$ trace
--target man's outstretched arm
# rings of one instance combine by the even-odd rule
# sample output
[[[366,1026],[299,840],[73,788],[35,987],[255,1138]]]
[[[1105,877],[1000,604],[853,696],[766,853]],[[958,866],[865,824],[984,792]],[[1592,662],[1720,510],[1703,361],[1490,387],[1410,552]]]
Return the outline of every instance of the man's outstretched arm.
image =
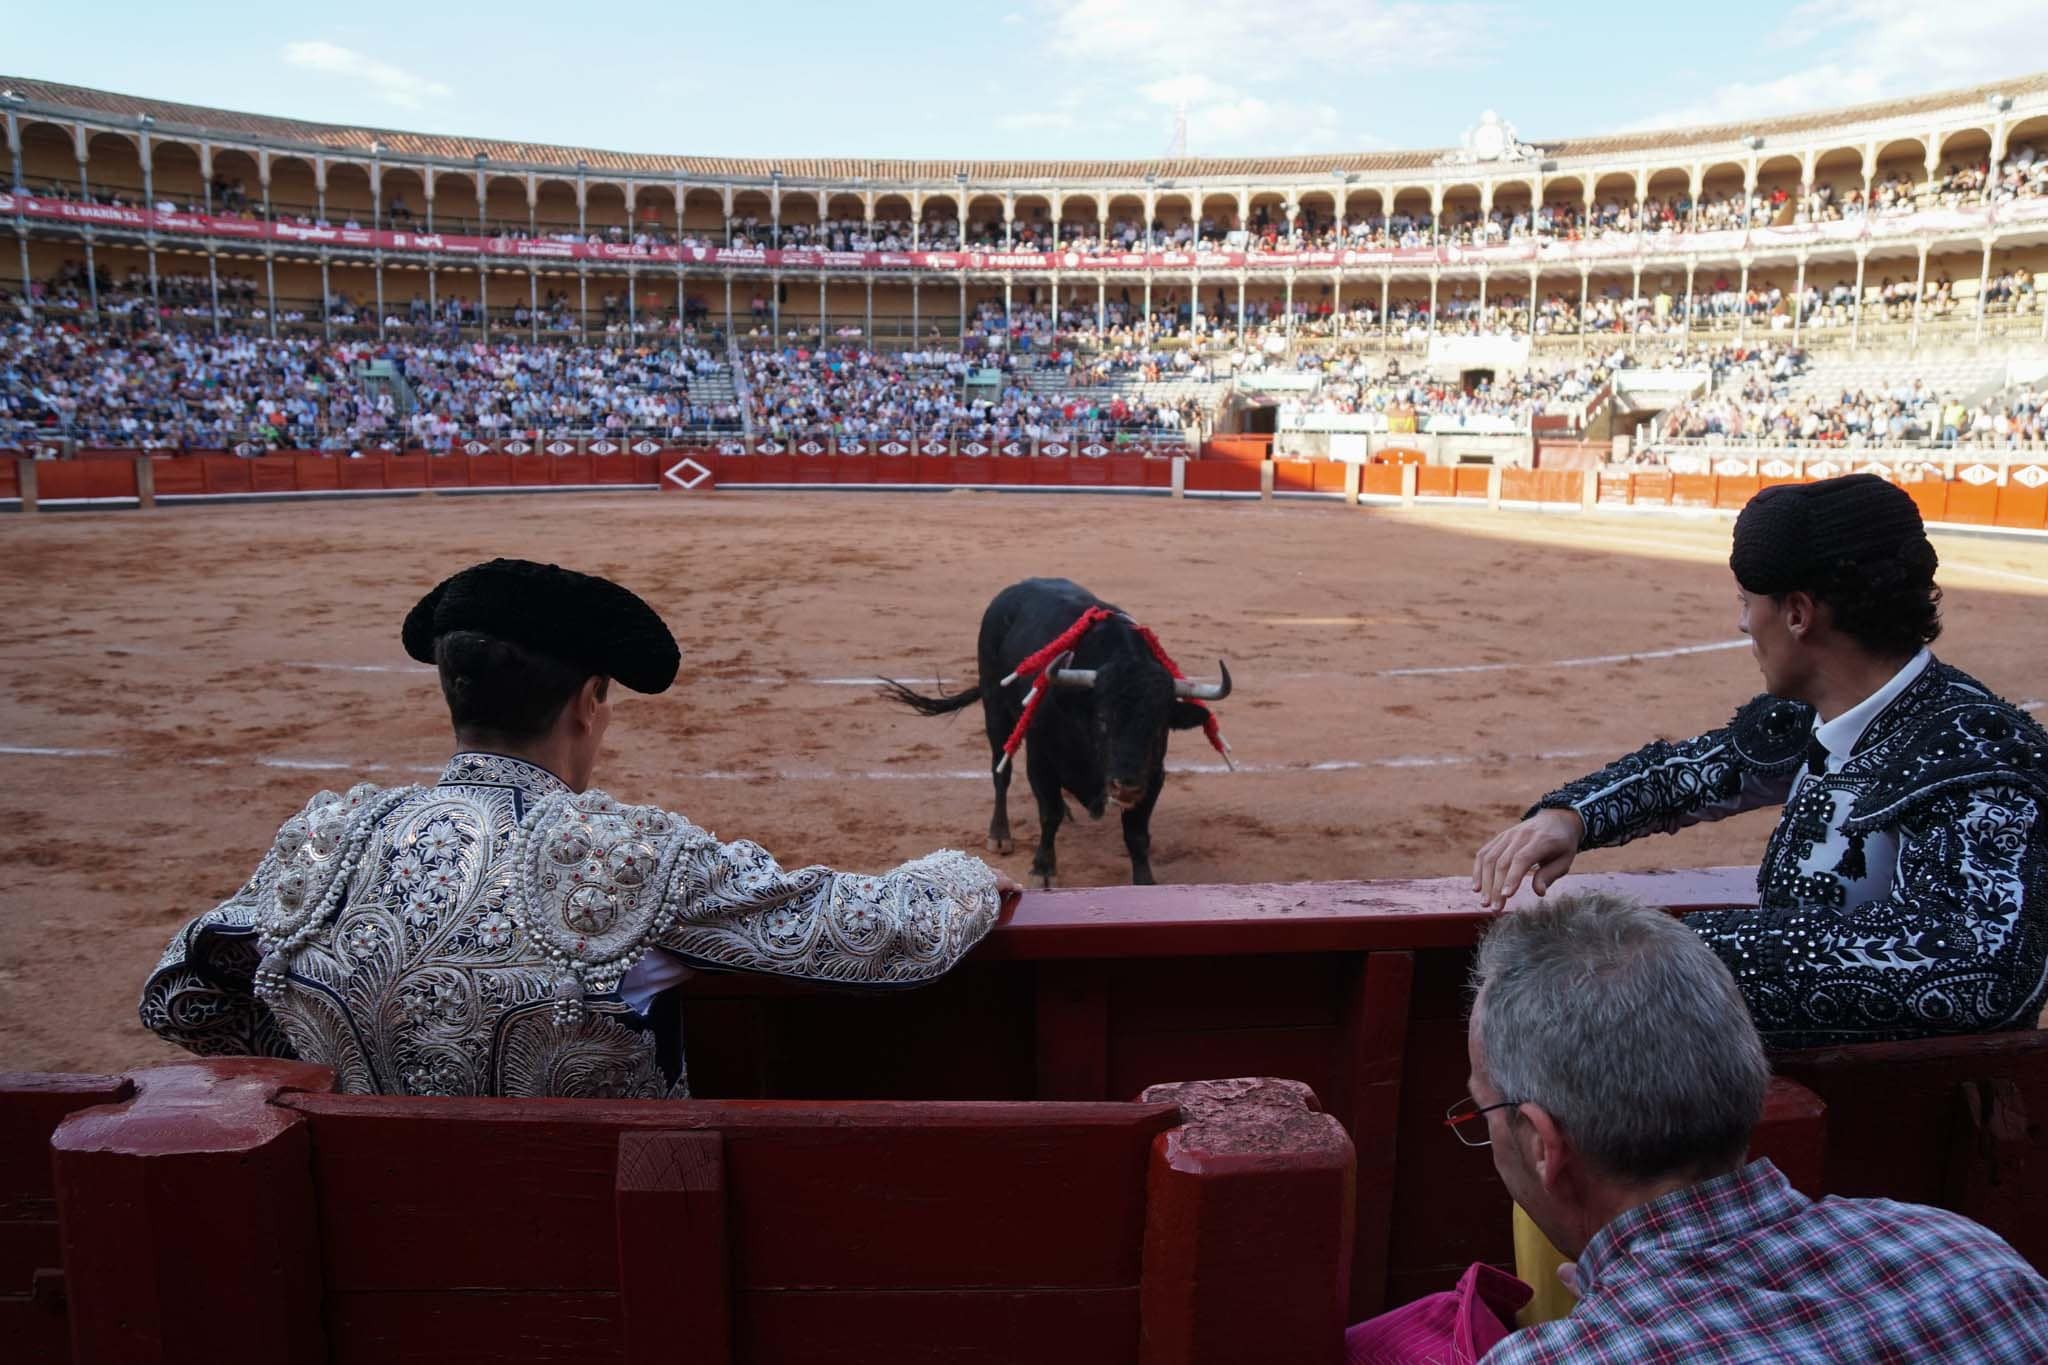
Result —
[[[766,850],[751,842],[705,842],[687,853],[671,885],[675,917],[658,945],[700,965],[788,975],[826,983],[867,986],[915,985],[943,975],[995,926],[1002,912],[1003,894],[1017,885],[977,858],[954,851],[935,852],[880,875],[845,873],[816,865],[786,872]]]
[[[1811,733],[1812,709],[1765,695],[1746,704],[1726,726],[1684,742],[1656,741],[1542,797],[1520,823],[1489,841],[1474,859],[1474,888],[1492,908],[1501,908],[1532,873],[1539,895],[1569,870],[1577,851],[1623,844],[1650,833],[1665,833],[1785,801]]]

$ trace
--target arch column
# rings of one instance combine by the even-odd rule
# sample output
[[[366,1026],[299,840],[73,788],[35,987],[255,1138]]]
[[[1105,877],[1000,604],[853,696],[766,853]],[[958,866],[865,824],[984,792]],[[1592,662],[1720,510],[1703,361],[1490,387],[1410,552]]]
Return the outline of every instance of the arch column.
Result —
[[[1749,319],[1748,283],[1750,275],[1751,257],[1745,253],[1740,259],[1740,274],[1738,286],[1738,342],[1745,340]]]
[[[1386,355],[1390,349],[1391,343],[1390,295],[1391,275],[1391,268],[1384,268],[1379,276],[1381,285],[1379,321],[1382,343],[1382,356]]]
[[[1991,262],[1993,238],[1986,234],[1982,244],[1979,279],[1974,326],[1974,339],[1980,343],[1983,339],[1988,302],[1989,269]]]
[[[1793,319],[1793,339],[1796,346],[1801,335],[1805,303],[1804,296],[1808,253],[1802,249],[1796,257],[1795,293]]]
[[[1927,244],[1923,241],[1919,247],[1913,309],[1909,330],[1909,347],[1917,348],[1924,307],[1924,295],[1929,249]]]
[[[1859,245],[1856,255],[1856,278],[1854,298],[1852,304],[1852,328],[1851,343],[1853,348],[1858,344],[1860,336],[1860,323],[1864,300],[1867,257],[1868,246]]]

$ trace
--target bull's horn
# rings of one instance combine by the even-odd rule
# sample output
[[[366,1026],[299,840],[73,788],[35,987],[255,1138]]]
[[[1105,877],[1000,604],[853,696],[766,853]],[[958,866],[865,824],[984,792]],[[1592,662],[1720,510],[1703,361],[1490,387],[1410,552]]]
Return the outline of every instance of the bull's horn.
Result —
[[[1206,701],[1219,701],[1228,697],[1232,690],[1232,680],[1226,664],[1219,658],[1220,683],[1199,683],[1189,679],[1178,679],[1175,683],[1176,696]]]
[[[1048,667],[1044,675],[1049,681],[1050,686],[1059,688],[1086,689],[1093,687],[1097,676],[1096,670],[1084,670],[1067,667],[1073,656],[1073,651],[1069,650],[1059,656]]]

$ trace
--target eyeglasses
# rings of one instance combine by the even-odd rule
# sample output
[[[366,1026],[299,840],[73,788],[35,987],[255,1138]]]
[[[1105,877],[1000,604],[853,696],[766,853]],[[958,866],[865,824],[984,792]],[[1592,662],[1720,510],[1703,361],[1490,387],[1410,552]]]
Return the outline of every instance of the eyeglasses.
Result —
[[[1448,1107],[1443,1122],[1463,1144],[1469,1147],[1485,1147],[1491,1144],[1490,1132],[1483,1124],[1475,1130],[1469,1126],[1476,1121],[1482,1121],[1485,1114],[1496,1109],[1511,1109],[1517,1107],[1522,1101],[1505,1101],[1480,1107],[1475,1099],[1468,1094]]]

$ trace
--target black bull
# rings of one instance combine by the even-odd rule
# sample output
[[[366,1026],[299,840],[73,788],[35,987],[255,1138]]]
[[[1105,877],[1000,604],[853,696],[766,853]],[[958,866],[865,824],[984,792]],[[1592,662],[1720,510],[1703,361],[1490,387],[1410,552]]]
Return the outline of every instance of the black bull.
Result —
[[[1006,804],[1011,771],[1003,762],[1003,746],[1023,714],[1029,681],[1003,682],[1024,659],[1056,639],[1092,607],[1104,607],[1115,614],[1094,624],[1044,677],[1050,691],[1035,713],[1025,746],[1026,771],[1040,819],[1040,839],[1030,870],[1048,887],[1056,874],[1055,835],[1068,812],[1061,792],[1072,793],[1096,819],[1112,800],[1120,807],[1134,884],[1151,884],[1149,820],[1163,786],[1168,730],[1202,727],[1206,712],[1188,698],[1219,700],[1231,690],[1227,667],[1219,684],[1177,683],[1124,614],[1068,579],[1029,579],[1004,589],[992,600],[982,619],[977,648],[978,684],[950,696],[929,697],[890,681],[889,694],[926,716],[955,712],[980,699],[992,755],[995,803],[987,840],[990,851],[1009,854],[1014,848]]]

